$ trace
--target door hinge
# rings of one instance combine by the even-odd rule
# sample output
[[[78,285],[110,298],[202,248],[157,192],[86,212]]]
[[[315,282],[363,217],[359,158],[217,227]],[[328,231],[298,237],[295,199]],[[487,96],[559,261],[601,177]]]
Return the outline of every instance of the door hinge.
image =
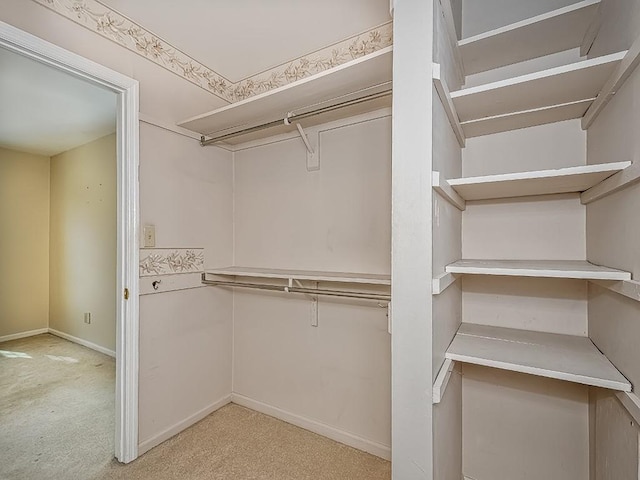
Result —
[[[129,292],[128,288],[125,288],[124,291],[124,299],[127,300],[128,300],[129,296]]]

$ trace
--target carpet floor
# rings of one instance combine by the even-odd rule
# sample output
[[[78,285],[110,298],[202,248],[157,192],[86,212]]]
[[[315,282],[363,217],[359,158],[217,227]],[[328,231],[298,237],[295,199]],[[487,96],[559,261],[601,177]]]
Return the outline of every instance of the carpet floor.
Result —
[[[0,480],[83,479],[96,475],[110,464],[114,449],[115,362],[113,358],[48,334],[0,343]]]
[[[42,335],[0,344],[0,480],[9,480],[266,480],[390,480],[391,474],[390,463],[386,461],[268,416],[234,404],[227,405],[186,430],[148,452],[132,463],[123,466],[113,459],[114,405],[114,361],[109,357],[50,335]]]

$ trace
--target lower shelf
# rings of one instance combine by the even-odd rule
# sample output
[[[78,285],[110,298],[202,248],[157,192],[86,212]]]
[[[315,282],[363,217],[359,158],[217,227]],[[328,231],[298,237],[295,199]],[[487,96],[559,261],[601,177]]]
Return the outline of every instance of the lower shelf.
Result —
[[[597,348],[588,337],[547,333],[463,323],[460,327],[446,353],[446,358],[451,360],[535,375],[619,391],[630,392],[632,388],[631,384]]]
[[[332,282],[349,283],[355,283],[375,285],[391,285],[391,275],[342,272],[312,271],[300,270],[269,269],[263,268],[232,266],[230,267],[211,269],[206,270],[206,274],[218,275],[248,277],[304,280]]]
[[[631,273],[592,264],[586,261],[569,260],[486,260],[464,259],[445,266],[446,273],[515,276],[555,278],[570,278],[592,280],[631,280]]]

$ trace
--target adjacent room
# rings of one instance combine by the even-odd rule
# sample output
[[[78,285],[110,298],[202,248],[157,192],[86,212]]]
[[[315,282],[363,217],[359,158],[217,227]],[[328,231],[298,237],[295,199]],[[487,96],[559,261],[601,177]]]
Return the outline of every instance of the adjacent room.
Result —
[[[87,471],[86,466],[109,463],[114,453],[115,348],[116,162],[116,106],[114,94],[46,65],[0,48],[0,103],[2,111],[0,130],[0,248],[3,252],[0,267],[0,414],[3,440],[0,455],[2,478],[56,478],[57,471]]]

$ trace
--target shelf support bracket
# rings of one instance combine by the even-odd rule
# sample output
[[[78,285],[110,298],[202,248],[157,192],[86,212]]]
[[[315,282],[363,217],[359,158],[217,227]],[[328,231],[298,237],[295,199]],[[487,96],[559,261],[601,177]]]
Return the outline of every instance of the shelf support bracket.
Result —
[[[640,181],[640,162],[634,161],[630,166],[608,178],[596,185],[581,193],[580,197],[582,205],[586,205],[634,184]]]
[[[598,115],[604,108],[615,94],[622,86],[640,63],[640,37],[637,37],[614,72],[609,78],[596,98],[583,117],[581,122],[583,130],[587,130],[595,120]]]
[[[636,394],[627,392],[615,392],[616,397],[619,401],[624,407],[635,421],[637,425],[640,424],[640,398]]]
[[[440,403],[444,395],[445,391],[455,367],[455,362],[450,359],[446,359],[442,365],[433,385],[432,399],[432,403],[436,404]]]
[[[307,152],[307,158],[306,165],[307,171],[318,171],[320,168],[318,147],[319,143],[319,133],[316,133],[315,143],[316,147],[314,148],[300,123],[294,123],[306,148]],[[290,119],[295,116],[292,112],[289,112],[283,121],[287,125],[291,125]]]
[[[318,308],[318,295],[305,294],[310,299],[311,303],[310,318],[311,326],[316,327],[318,326],[318,319],[319,315]],[[289,280],[295,282],[297,286],[301,288],[305,288],[303,284],[297,279],[291,279]],[[318,282],[313,282],[314,286],[313,288],[318,289]]]
[[[592,283],[636,301],[640,302],[640,282],[632,280],[613,281],[595,280],[591,280]]]
[[[454,190],[446,179],[437,171],[432,171],[432,188],[436,191],[448,202],[463,212],[466,208],[466,201]]]
[[[445,291],[448,287],[457,281],[460,276],[459,274],[454,274],[446,272],[432,279],[432,295],[438,295]]]
[[[441,74],[441,66],[437,63],[433,63],[432,72],[433,82],[444,109],[452,128],[461,148],[465,148],[465,136],[449,90]]]

